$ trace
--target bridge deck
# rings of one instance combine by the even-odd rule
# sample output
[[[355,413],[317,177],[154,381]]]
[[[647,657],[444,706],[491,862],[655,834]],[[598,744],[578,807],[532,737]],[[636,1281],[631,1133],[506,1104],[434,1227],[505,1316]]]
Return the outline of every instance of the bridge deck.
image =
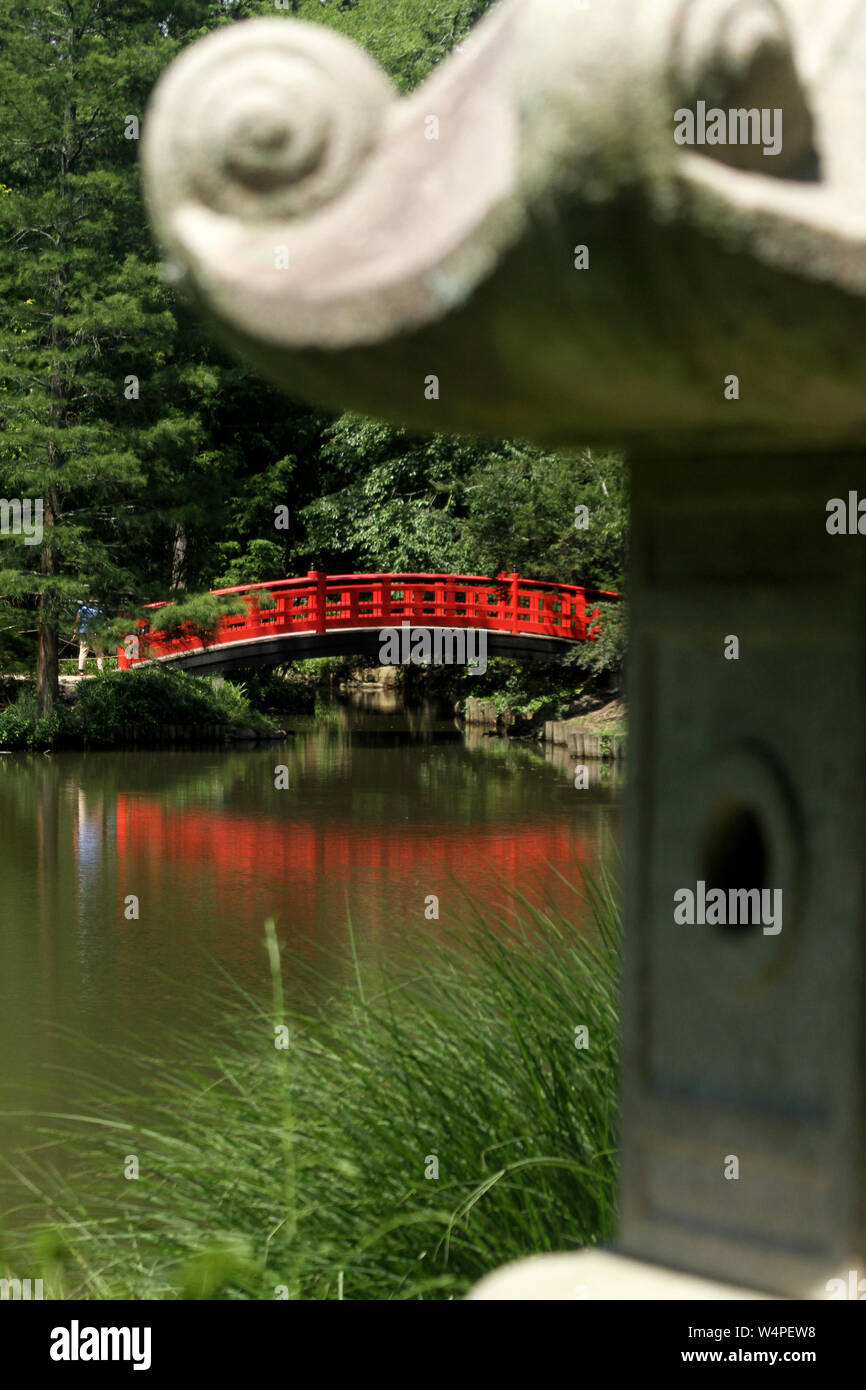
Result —
[[[587,609],[587,601],[618,598],[613,592],[522,578],[515,574],[490,577],[412,573],[398,574],[332,575],[310,571],[306,577],[211,591],[215,596],[242,599],[245,611],[222,616],[211,634],[187,624],[160,630],[142,621],[135,634],[135,641],[118,650],[118,665],[124,669],[155,661],[201,670],[276,663],[302,657],[342,654],[375,655],[381,630],[408,624],[413,628],[484,629],[490,655],[549,655],[577,642],[596,640],[600,631],[598,608]],[[161,610],[171,605],[155,604],[148,607]]]

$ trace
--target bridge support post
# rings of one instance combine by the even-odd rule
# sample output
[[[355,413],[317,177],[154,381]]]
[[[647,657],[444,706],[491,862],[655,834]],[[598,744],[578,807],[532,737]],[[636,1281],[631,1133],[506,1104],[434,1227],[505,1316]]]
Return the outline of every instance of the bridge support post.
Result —
[[[314,613],[315,631],[323,634],[326,630],[327,573],[310,570],[307,577],[314,583]]]
[[[866,1029],[866,889],[861,861],[866,810],[863,635],[866,462],[866,143],[863,139],[866,0],[825,7],[802,0],[614,0],[584,8],[569,0],[505,0],[421,91],[401,100],[367,57],[320,29],[273,20],[228,26],[183,53],[158,88],[145,125],[145,172],[154,222],[176,269],[226,339],[274,381],[325,406],[359,409],[412,427],[528,438],[548,447],[589,440],[629,446],[634,467],[621,1247],[630,1255],[781,1294],[806,1294],[853,1269],[866,1276]],[[262,109],[257,73],[265,52],[291,92],[301,65],[305,102],[273,98],[267,124],[276,166],[262,180],[262,146],[246,134]],[[691,140],[688,117],[757,111],[780,139]],[[558,1296],[608,1288],[587,1255],[557,1263]],[[760,915],[747,926],[707,924],[707,890],[752,911],[754,893]],[[517,1270],[504,1297],[530,1297],[546,1268],[535,1261]],[[423,383],[441,360],[450,364],[432,423]],[[636,1287],[631,1260],[619,1266],[621,1297]],[[271,269],[274,241],[287,244],[289,268]],[[449,138],[422,138],[431,111]],[[839,502],[836,534],[825,524],[834,498]]]
[[[586,598],[584,594],[580,592],[577,596],[574,602],[573,626],[579,635],[583,637],[587,636],[589,625],[587,619],[587,611]]]
[[[509,577],[510,583],[511,632],[514,633],[519,633],[520,608],[519,601],[519,588],[520,580],[517,572],[512,572]]]
[[[379,581],[380,591],[380,609],[382,626],[387,627],[391,626],[392,610],[392,582],[390,577],[386,576]]]

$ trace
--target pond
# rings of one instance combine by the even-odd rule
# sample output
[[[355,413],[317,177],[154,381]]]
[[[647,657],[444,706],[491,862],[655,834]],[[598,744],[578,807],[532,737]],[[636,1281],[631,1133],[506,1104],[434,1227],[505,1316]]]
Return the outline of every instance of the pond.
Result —
[[[401,711],[394,696],[382,692],[329,706],[318,720],[293,718],[286,742],[232,750],[0,756],[0,1042],[5,1063],[0,1113],[0,1161],[32,1140],[24,1111],[75,1110],[80,1068],[118,1078],[122,1048],[170,1061],[173,1036],[205,1027],[218,1041],[221,1004],[242,989],[261,999],[270,987],[262,924],[273,916],[285,954],[286,987],[294,997],[342,989],[349,919],[361,954],[384,964],[417,933],[438,932],[466,917],[466,894],[504,922],[514,917],[513,890],[535,905],[555,904],[577,920],[585,910],[578,891],[585,874],[616,855],[621,791],[611,768],[592,768],[588,790],[574,789],[574,765],[565,751],[466,731],[432,706]]]

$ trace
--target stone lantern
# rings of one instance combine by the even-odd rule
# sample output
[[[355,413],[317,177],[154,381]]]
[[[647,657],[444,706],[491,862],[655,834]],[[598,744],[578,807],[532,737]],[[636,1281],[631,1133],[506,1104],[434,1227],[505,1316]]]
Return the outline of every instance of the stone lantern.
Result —
[[[866,796],[866,2],[858,0],[504,0],[420,90],[401,98],[369,57],[327,29],[278,18],[226,26],[182,53],[157,86],[146,120],[143,160],[150,211],[172,275],[230,345],[290,394],[424,429],[522,436],[549,446],[598,441],[628,448],[633,479],[621,1219],[615,1253],[547,1257],[492,1277],[472,1296],[609,1296],[718,1296],[718,1286],[824,1298],[827,1281],[864,1268]]]

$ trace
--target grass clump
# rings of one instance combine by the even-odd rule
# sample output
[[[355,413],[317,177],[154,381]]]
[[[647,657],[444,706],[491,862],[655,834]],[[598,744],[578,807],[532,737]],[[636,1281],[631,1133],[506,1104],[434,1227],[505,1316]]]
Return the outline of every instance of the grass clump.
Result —
[[[91,1298],[444,1299],[461,1297],[480,1276],[508,1260],[540,1252],[583,1247],[611,1236],[614,1220],[618,914],[607,882],[590,891],[598,926],[581,932],[555,910],[541,911],[522,902],[516,926],[474,913],[449,939],[411,945],[406,965],[383,972],[361,967],[352,942],[352,987],[306,1013],[288,1012],[283,1002],[279,949],[271,923],[267,935],[273,974],[273,1002],[268,1009],[244,1001],[234,1016],[231,1044],[215,1057],[205,1044],[187,1040],[184,1061],[166,1065],[134,1056],[145,1100],[119,1088],[106,1100],[104,1084],[91,1114],[55,1118],[43,1135],[56,1144],[60,1118],[81,1172],[45,1186],[45,1146],[39,1150],[39,1179],[21,1169],[17,1176],[49,1219],[39,1238],[63,1250],[62,1296]],[[129,1153],[140,1155],[141,1179],[127,1182],[119,1177]],[[575,1046],[580,1026],[588,1029],[586,1048]]]

